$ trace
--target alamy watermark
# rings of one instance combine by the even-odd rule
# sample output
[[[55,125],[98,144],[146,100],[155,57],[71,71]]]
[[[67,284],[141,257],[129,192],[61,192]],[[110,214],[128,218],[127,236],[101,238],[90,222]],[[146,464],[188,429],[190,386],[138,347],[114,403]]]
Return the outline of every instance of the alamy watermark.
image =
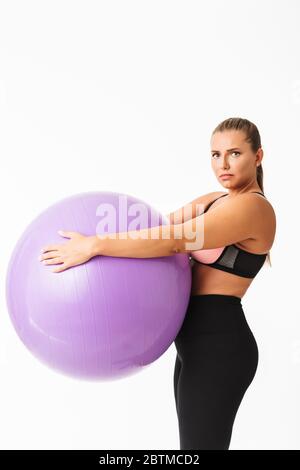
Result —
[[[101,218],[97,224],[96,233],[99,238],[105,237],[115,239],[135,239],[139,238],[146,239],[150,238],[153,239],[171,239],[171,236],[177,239],[194,240],[190,242],[185,241],[185,250],[199,250],[203,248],[204,232],[204,218],[198,217],[204,210],[204,204],[196,204],[196,215],[193,219],[193,207],[191,203],[184,206],[184,210],[179,210],[174,213],[174,219],[171,224],[166,217],[142,202],[132,203],[126,195],[118,195],[118,207],[111,203],[100,203],[97,208],[96,212],[96,216]]]

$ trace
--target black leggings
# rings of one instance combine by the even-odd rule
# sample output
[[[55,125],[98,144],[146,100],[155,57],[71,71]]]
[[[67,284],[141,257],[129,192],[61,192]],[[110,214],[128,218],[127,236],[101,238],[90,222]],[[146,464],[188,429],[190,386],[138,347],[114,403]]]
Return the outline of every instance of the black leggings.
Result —
[[[177,352],[174,373],[174,389],[179,428],[180,449],[215,450],[225,450],[229,448],[234,420],[241,401],[246,391],[253,379],[258,365],[258,349],[256,341],[245,317],[240,298],[235,296],[216,294],[191,295],[183,324],[175,340],[175,344]]]

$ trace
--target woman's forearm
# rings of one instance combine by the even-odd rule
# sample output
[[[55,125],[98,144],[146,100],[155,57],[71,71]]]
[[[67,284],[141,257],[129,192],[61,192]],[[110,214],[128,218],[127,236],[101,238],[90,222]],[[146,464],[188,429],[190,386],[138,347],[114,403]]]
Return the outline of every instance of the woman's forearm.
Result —
[[[171,256],[178,253],[177,243],[176,243],[174,226],[169,224],[165,225],[134,231],[122,232],[110,234],[98,235],[95,236],[95,243],[94,256],[98,255],[118,257],[143,258],[151,258],[167,256]]]

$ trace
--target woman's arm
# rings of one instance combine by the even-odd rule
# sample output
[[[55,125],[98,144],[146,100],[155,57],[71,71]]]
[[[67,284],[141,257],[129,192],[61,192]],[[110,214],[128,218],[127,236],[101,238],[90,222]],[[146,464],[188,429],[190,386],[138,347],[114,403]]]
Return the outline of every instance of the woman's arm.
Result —
[[[188,253],[195,250],[201,250],[222,247],[255,236],[258,228],[258,222],[263,216],[266,209],[265,201],[255,201],[253,194],[245,194],[236,197],[217,207],[213,211],[202,214],[181,224],[174,224],[158,226],[141,230],[101,235],[95,235],[95,255],[142,258],[148,258],[173,255],[177,253]]]
[[[262,198],[250,193],[245,193],[237,196],[216,207],[212,210],[180,225],[182,236],[177,239],[177,248],[176,252],[183,253],[199,250],[213,249],[230,245],[250,238],[255,239],[266,230],[269,219],[269,207],[267,202]]]
[[[182,207],[165,216],[169,219],[170,224],[176,225],[184,223],[186,221],[193,219],[202,213],[206,208],[210,202],[222,195],[228,193],[223,191],[214,191],[216,192],[211,192],[198,197],[186,204]]]
[[[76,232],[60,232],[61,235],[70,238],[67,244],[61,245],[48,245],[42,249],[43,254],[39,259],[46,264],[61,264],[54,272],[59,272],[69,267],[81,264],[98,255],[105,256],[139,258],[151,258],[167,256],[171,256],[177,253],[189,253],[194,250],[213,248],[223,246],[228,242],[233,243],[249,237],[251,232],[251,221],[257,220],[258,215],[257,211],[253,211],[253,196],[245,194],[234,199],[221,207],[217,207],[210,213],[202,214],[181,224],[169,224],[133,231],[85,236]]]
[[[58,264],[60,265],[51,272],[58,273],[70,267],[78,265],[86,262],[97,255],[119,257],[142,258],[151,258],[167,256],[171,256],[177,253],[176,238],[176,226],[168,224],[135,231],[122,232],[88,236],[83,235],[77,232],[59,231],[59,234],[70,239],[66,244],[54,244],[43,247],[39,260],[47,265]]]
[[[254,202],[252,193],[238,196],[209,212],[190,219],[183,223],[164,225],[142,230],[100,235],[95,237],[95,255],[99,255],[123,257],[148,258],[163,256],[170,256],[176,253],[188,253],[194,250],[215,248],[234,243],[252,237],[257,229],[257,219],[263,216],[265,205],[263,200],[260,204]],[[191,244],[195,245],[191,250]]]
[[[100,255],[118,257],[151,258],[167,256],[171,256],[177,253],[176,233],[177,229],[172,224],[132,231],[115,233],[111,234],[97,235],[94,238],[94,247],[93,256]]]

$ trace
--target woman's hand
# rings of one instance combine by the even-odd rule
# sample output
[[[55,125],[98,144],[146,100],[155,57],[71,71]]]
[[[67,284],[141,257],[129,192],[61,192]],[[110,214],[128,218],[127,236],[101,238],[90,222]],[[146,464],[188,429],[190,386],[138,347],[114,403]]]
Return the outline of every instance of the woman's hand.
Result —
[[[96,249],[96,244],[97,236],[85,236],[77,232],[58,231],[59,234],[70,239],[66,244],[55,244],[46,246],[42,248],[42,254],[39,258],[45,265],[60,264],[60,266],[51,271],[53,272],[61,272],[70,267],[82,264],[86,262],[97,254]]]

